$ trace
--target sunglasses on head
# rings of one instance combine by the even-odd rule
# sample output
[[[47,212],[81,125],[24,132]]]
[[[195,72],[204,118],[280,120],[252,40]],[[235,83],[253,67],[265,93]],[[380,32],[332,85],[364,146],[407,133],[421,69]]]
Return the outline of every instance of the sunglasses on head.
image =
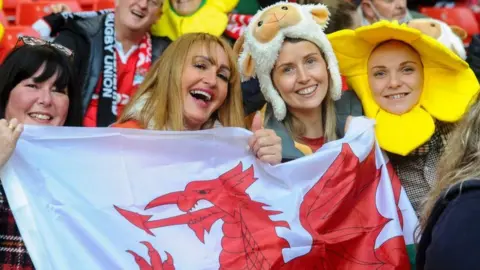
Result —
[[[15,46],[15,48],[25,45],[32,46],[49,46],[65,54],[68,58],[73,58],[73,51],[64,46],[52,42],[37,38],[29,36],[22,36],[20,37],[19,37]]]

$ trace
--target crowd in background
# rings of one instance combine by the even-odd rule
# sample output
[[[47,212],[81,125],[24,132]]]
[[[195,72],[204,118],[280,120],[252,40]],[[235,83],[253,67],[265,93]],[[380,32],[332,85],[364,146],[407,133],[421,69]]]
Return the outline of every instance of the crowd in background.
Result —
[[[480,235],[476,229],[480,224],[479,184],[480,136],[480,105],[477,101],[480,71],[480,37],[457,26],[446,24],[420,12],[420,7],[449,4],[436,1],[378,0],[299,0],[291,7],[306,6],[314,22],[304,22],[306,14],[296,13],[280,2],[268,0],[115,0],[111,8],[85,12],[72,12],[70,5],[59,2],[51,5],[52,13],[40,18],[31,26],[36,35],[19,37],[14,48],[8,50],[0,68],[0,168],[7,162],[25,125],[107,127],[181,131],[229,127],[247,128],[253,132],[249,145],[252,152],[259,160],[274,165],[312,154],[327,143],[343,137],[355,117],[375,118],[377,142],[388,156],[395,173],[400,179],[421,222],[417,269],[475,269]],[[0,263],[4,269],[34,269],[2,189],[0,190]],[[461,3],[474,11],[480,6],[477,0]],[[328,13],[323,12],[319,3],[327,5]]]

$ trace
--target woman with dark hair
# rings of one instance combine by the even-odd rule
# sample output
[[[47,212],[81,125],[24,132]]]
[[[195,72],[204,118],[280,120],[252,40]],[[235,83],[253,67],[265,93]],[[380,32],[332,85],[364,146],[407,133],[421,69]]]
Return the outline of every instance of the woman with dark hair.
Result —
[[[44,41],[29,37],[21,37],[18,42],[16,48],[9,54],[0,67],[0,170],[12,154],[23,128],[23,124],[32,125],[57,126],[80,126],[82,121],[78,85],[71,60],[72,52],[59,45],[48,43]],[[0,186],[0,264],[6,269],[33,269],[33,265],[27,252],[4,193],[3,187]]]
[[[77,102],[80,97],[78,87],[77,79],[71,62],[72,54],[68,49],[59,45],[47,43],[43,41],[29,37],[20,38],[17,46],[6,58],[0,68],[0,118],[5,118],[9,105],[13,108],[16,104],[9,101],[13,91],[23,82],[30,79],[35,84],[40,84],[46,82],[50,79],[54,78],[53,85],[58,91],[66,91],[64,93],[70,102],[65,122],[59,125],[74,126],[81,126],[80,104]],[[26,124],[35,124],[32,118],[26,118]]]

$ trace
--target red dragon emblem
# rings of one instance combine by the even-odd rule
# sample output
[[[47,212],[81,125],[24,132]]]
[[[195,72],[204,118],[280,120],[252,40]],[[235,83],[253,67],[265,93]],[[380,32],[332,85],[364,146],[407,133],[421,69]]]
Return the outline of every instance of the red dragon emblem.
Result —
[[[313,240],[310,252],[286,263],[282,254],[282,250],[290,247],[287,241],[277,235],[275,228],[280,227],[290,228],[286,221],[272,221],[270,216],[282,213],[278,211],[264,210],[266,204],[252,200],[246,191],[256,180],[253,165],[243,171],[241,163],[216,179],[190,182],[183,191],[173,192],[154,199],[146,206],[144,210],[173,203],[186,214],[158,220],[151,220],[152,215],[143,215],[116,207],[117,211],[131,223],[152,236],[154,228],[186,224],[203,244],[205,232],[209,232],[213,224],[219,220],[223,221],[222,230],[224,234],[221,242],[222,250],[219,257],[220,269],[383,269],[409,269],[408,257],[402,237],[392,238],[375,250],[375,242],[381,230],[389,220],[379,214],[376,207],[376,192],[382,171],[376,168],[374,148],[364,161],[360,162],[348,144],[343,144],[342,150],[333,163],[320,179],[306,194],[300,206],[300,223],[311,235]],[[142,242],[149,250],[150,263],[133,251],[127,251],[133,255],[140,269],[174,269],[173,259],[167,252],[167,259],[163,263],[157,250],[148,242]],[[195,211],[191,211],[199,200],[207,200],[215,206]]]

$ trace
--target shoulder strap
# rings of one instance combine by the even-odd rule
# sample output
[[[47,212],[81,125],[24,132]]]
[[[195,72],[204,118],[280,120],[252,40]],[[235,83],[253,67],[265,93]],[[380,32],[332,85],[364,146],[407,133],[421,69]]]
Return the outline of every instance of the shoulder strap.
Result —
[[[427,249],[431,242],[433,229],[435,225],[438,221],[450,202],[457,198],[460,194],[464,194],[476,190],[480,190],[480,179],[473,179],[458,183],[442,194],[436,203],[427,221],[427,224],[421,237],[420,241],[418,245],[417,250],[416,262],[417,270],[422,270],[424,266],[425,262],[426,249]]]
[[[281,139],[282,149],[282,158],[284,162],[297,159],[305,155],[295,147],[295,143],[284,124],[276,119],[273,114],[273,108],[271,104],[267,103],[265,115],[265,128],[273,129],[276,133]]]
[[[345,133],[345,126],[348,116],[363,116],[363,110],[362,105],[356,93],[352,90],[347,90],[342,92],[342,96],[339,100],[335,101],[336,118],[336,130],[337,134],[340,138],[344,137]]]
[[[153,36],[152,34],[152,62],[153,62],[158,59],[165,50],[169,45],[171,42],[171,40],[169,38],[165,37],[161,37]]]

